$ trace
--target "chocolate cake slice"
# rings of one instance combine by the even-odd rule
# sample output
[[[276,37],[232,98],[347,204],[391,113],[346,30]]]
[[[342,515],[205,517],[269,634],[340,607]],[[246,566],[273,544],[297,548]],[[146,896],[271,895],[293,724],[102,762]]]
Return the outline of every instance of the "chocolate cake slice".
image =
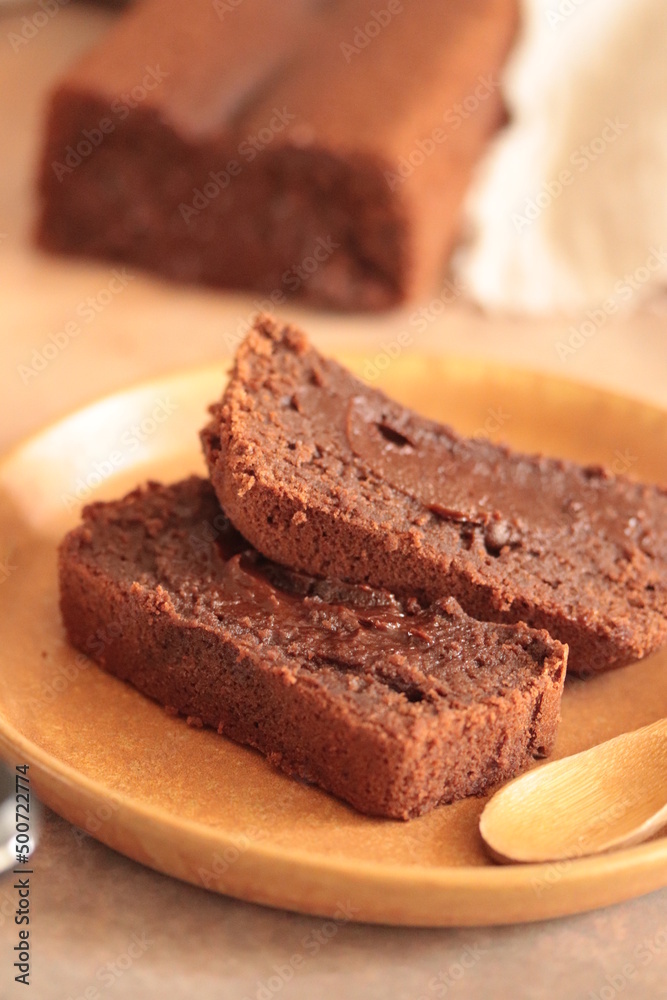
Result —
[[[117,259],[179,280],[263,291],[275,306],[291,294],[343,308],[381,309],[436,283],[458,231],[461,205],[475,166],[504,116],[498,77],[519,21],[516,0],[388,0],[379,5],[369,0],[230,0],[139,0],[96,47],[71,68],[55,88],[49,109],[39,183],[41,206],[37,240],[49,250]]]
[[[450,428],[424,418],[359,381],[336,362],[322,358],[299,331],[263,317],[239,349],[230,381],[202,437],[212,481],[222,505],[235,526],[266,556],[291,567],[412,594],[425,601],[453,595],[468,614],[480,619],[507,622],[524,621],[569,645],[569,670],[580,673],[598,672],[640,659],[667,641],[667,490],[613,475],[598,466],[582,467],[568,461],[519,453],[481,439],[467,439]]]
[[[61,609],[69,640],[105,668],[170,709],[261,751],[283,770],[318,784],[368,814],[399,818],[415,817],[441,803],[484,791],[520,771],[534,755],[548,754],[555,737],[568,650],[542,631],[473,621],[449,598],[423,609],[414,599],[400,601],[384,590],[320,580],[282,568],[264,559],[230,526],[208,481],[193,477],[170,487],[152,483],[115,502],[93,504],[84,510],[83,524],[66,535],[59,554]]]

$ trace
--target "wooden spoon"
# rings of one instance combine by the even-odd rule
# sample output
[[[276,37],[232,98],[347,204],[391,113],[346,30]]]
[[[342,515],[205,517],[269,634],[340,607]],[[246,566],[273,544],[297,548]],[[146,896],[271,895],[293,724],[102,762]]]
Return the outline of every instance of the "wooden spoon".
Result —
[[[487,803],[480,820],[480,833],[494,859],[504,862],[538,863],[579,857],[633,845],[645,840],[667,825],[667,718],[651,725],[620,736],[580,753],[536,768],[505,785]]]

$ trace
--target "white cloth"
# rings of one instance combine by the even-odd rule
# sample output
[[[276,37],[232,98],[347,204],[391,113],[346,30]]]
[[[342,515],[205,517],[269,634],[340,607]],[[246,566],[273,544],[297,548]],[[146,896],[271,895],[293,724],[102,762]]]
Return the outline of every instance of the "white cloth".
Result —
[[[512,123],[496,138],[470,192],[467,205],[467,239],[454,260],[454,269],[473,299],[487,309],[531,313],[570,312],[607,303],[609,308],[635,306],[667,279],[667,3],[663,0],[523,0],[523,27],[502,81]]]

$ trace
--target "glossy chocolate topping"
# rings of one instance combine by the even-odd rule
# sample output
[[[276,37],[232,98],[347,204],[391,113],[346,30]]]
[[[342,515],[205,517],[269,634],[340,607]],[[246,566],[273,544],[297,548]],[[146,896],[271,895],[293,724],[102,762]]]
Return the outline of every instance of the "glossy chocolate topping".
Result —
[[[614,487],[613,477],[599,466],[580,467],[568,462],[518,453],[483,438],[466,438],[448,427],[409,411],[381,394],[351,395],[348,374],[337,377],[337,365],[330,365],[326,374],[326,391],[316,385],[304,386],[294,396],[299,415],[315,429],[317,446],[324,452],[335,452],[343,443],[381,480],[423,504],[426,511],[442,519],[480,530],[488,552],[498,553],[505,547],[527,547],[537,552],[553,545],[555,533],[573,540],[594,534],[617,547],[629,559],[635,546],[650,555],[658,548],[654,523],[648,524],[641,503],[643,490],[653,493],[655,489],[637,484],[621,494]]]
[[[108,519],[103,545],[110,547],[109,535],[116,539],[118,551],[126,546],[138,552],[144,572],[136,582],[139,587],[158,577],[167,603],[177,615],[196,620],[208,619],[216,628],[223,627],[238,641],[259,637],[263,648],[272,647],[313,668],[328,666],[376,679],[415,701],[430,697],[444,697],[454,704],[466,704],[479,695],[479,685],[486,682],[496,690],[516,685],[517,659],[532,672],[536,661],[541,663],[551,650],[535,634],[481,623],[465,616],[454,599],[442,599],[425,609],[413,598],[400,600],[383,589],[311,577],[271,562],[252,549],[221,512],[210,484],[196,480],[178,487],[179,505],[174,505],[169,488],[134,494],[115,505],[92,505],[95,519]],[[90,545],[97,546],[97,536],[92,535]]]
[[[467,618],[453,598],[423,609],[414,599],[398,600],[385,590],[313,578],[305,572],[293,572],[262,557],[230,526],[208,481],[193,477],[170,486],[151,483],[120,499],[86,507],[82,523],[65,537],[59,551],[60,604],[69,640],[104,668],[197,727],[204,725],[261,751],[282,770],[325,788],[369,814],[405,819],[512,777],[534,757],[549,753],[555,739],[567,654],[562,645],[527,627],[486,624]],[[221,781],[221,794],[261,796],[252,765],[247,789],[244,762],[234,757],[233,788]],[[165,731],[166,753],[180,754],[182,743]]]
[[[202,437],[212,481],[223,508],[239,530],[266,557],[301,571],[382,587],[426,601],[453,595],[467,613],[482,620],[520,622],[545,629],[570,647],[570,669],[583,673],[602,671],[640,659],[667,641],[667,491],[661,486],[638,482],[596,466],[515,451],[479,437],[468,438],[395,402],[310,346],[300,330],[262,315],[239,350],[230,382]],[[448,393],[443,372],[442,394]]]

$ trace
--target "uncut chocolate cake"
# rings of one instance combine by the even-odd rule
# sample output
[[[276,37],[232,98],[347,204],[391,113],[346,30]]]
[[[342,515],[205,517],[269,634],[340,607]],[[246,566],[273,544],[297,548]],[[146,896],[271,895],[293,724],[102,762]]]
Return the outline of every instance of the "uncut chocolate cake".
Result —
[[[182,281],[263,291],[274,307],[291,294],[344,309],[382,309],[436,286],[459,229],[461,206],[475,166],[504,117],[499,76],[519,21],[516,0],[340,0],[331,3],[312,0],[139,0],[56,84],[49,106],[40,172],[38,240],[46,249],[118,260]]]

